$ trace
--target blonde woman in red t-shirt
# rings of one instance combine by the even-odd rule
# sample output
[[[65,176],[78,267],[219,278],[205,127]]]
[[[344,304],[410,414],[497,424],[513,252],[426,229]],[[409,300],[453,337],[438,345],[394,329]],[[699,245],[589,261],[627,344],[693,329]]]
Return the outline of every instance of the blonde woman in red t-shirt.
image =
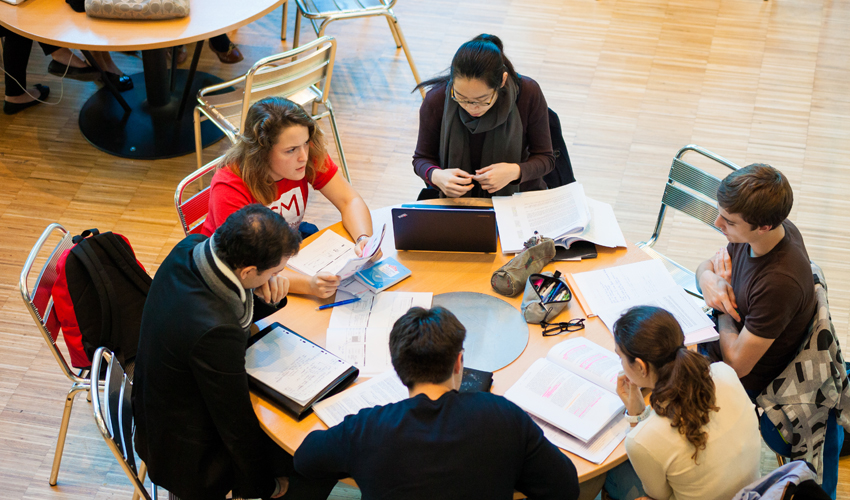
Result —
[[[340,211],[343,225],[356,243],[355,250],[359,256],[372,232],[371,214],[363,199],[345,179],[327,153],[321,129],[307,112],[299,105],[281,97],[269,97],[257,102],[249,109],[243,133],[238,142],[228,150],[220,167],[215,173],[210,186],[209,212],[202,228],[202,234],[210,235],[234,212],[247,204],[260,203],[281,214],[294,230],[298,230],[303,218],[309,192],[308,184],[321,193]],[[340,283],[339,277],[326,272],[309,276],[288,269],[280,274],[289,280],[291,293],[314,295],[323,298],[333,295]]]

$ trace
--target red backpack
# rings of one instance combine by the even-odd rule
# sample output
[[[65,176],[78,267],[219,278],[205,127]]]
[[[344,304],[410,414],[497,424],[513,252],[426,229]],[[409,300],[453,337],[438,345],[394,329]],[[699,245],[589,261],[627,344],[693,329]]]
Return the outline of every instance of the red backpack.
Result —
[[[57,278],[52,291],[55,313],[60,323],[64,339],[69,351],[72,365],[77,368],[88,368],[91,364],[91,358],[98,347],[105,346],[114,352],[123,365],[134,358],[137,350],[140,325],[144,303],[152,280],[136,257],[126,237],[109,232],[101,234],[97,229],[91,229],[73,238],[74,246],[61,254],[57,262]]]

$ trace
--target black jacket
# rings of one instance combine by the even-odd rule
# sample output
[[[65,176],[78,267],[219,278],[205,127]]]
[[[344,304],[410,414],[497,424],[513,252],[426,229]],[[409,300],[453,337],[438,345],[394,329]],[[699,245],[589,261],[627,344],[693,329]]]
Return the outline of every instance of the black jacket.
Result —
[[[192,248],[207,237],[192,234],[172,250],[155,275],[143,312],[133,391],[133,406],[136,425],[135,443],[137,452],[147,465],[151,480],[184,500],[223,499],[232,488],[238,496],[257,497],[269,496],[275,487],[274,478],[291,472],[291,458],[268,437],[261,428],[251,405],[245,363],[246,342],[249,334],[239,326],[239,318],[205,284],[191,256]],[[255,301],[255,320],[274,310]]]

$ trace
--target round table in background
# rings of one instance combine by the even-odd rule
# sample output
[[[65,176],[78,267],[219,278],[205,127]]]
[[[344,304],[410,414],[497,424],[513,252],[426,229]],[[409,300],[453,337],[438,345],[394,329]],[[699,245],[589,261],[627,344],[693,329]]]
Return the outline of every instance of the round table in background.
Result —
[[[28,0],[18,6],[0,2],[0,24],[21,35],[36,41],[58,46],[89,51],[142,51],[144,72],[132,76],[136,88],[120,94],[128,108],[105,87],[90,97],[79,114],[80,129],[89,142],[103,151],[121,157],[137,159],[155,159],[179,156],[193,152],[195,148],[192,112],[197,89],[223,81],[213,75],[200,72],[190,76],[191,70],[177,70],[172,80],[167,64],[166,49],[178,45],[202,41],[238,28],[264,16],[282,4],[285,0],[190,0],[190,14],[187,18],[155,21],[98,19],[74,11],[62,0]],[[219,140],[223,134],[209,120],[201,126],[204,146]],[[190,96],[180,110],[184,95]],[[187,80],[191,80],[191,86],[185,90]]]
[[[394,251],[391,223],[388,216],[389,208],[373,212],[373,223],[377,231],[383,221],[389,223],[382,248],[384,258],[393,257],[412,271],[412,275],[389,290],[394,291],[443,293],[463,291],[480,293],[499,298],[514,306],[518,315],[523,294],[508,298],[498,294],[490,287],[490,278],[493,272],[509,260],[513,255],[502,255],[500,246],[497,253],[462,253]],[[495,372],[492,393],[503,395],[537,359],[544,357],[554,345],[574,336],[585,336],[607,349],[614,350],[613,336],[599,318],[593,317],[586,322],[586,328],[582,331],[550,337],[543,337],[540,325],[528,325],[528,342],[522,354],[507,366]],[[282,447],[290,453],[294,452],[310,431],[327,428],[314,413],[297,422],[272,403],[252,393],[251,397],[257,415],[265,431]],[[289,295],[287,306],[262,323],[276,321],[324,347],[331,310],[316,311],[316,306],[333,301],[309,296]],[[598,248],[598,258],[574,262],[552,262],[543,269],[552,272],[558,270],[565,274],[582,272],[647,260],[648,256],[633,244],[626,249]],[[602,464],[595,464],[565,451],[576,467],[580,481],[586,481],[625,461],[627,456],[622,442]],[[575,297],[554,320],[562,321],[585,316],[582,308]],[[435,204],[489,203],[489,200],[432,200]],[[349,237],[340,222],[325,229]],[[308,244],[322,232],[303,241],[303,246]]]

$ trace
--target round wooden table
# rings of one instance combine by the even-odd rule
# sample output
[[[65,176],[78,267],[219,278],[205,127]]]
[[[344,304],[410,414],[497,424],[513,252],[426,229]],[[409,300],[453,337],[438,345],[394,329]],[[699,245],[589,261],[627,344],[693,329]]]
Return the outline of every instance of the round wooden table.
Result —
[[[393,257],[412,271],[411,277],[394,286],[390,291],[429,292],[436,294],[455,291],[479,292],[503,299],[515,306],[519,315],[522,294],[512,298],[499,295],[489,286],[492,273],[513,257],[499,252],[492,254],[395,251],[389,218],[382,209],[373,213],[373,225],[377,231],[384,220],[389,224],[382,249],[384,257]],[[593,317],[586,322],[586,328],[578,332],[543,338],[540,325],[529,325],[529,342],[520,357],[504,368],[494,373],[492,393],[503,395],[534,361],[545,356],[552,346],[572,336],[585,336],[600,345],[614,351],[613,336],[599,318]],[[254,409],[265,431],[287,452],[293,453],[310,431],[327,428],[316,415],[312,414],[298,422],[270,402],[252,393]],[[324,347],[331,310],[315,311],[316,307],[333,300],[291,295],[288,299],[288,305],[262,323],[276,321]],[[559,270],[563,273],[576,273],[647,260],[649,256],[632,244],[626,249],[610,249],[598,246],[598,258],[574,262],[554,262],[547,265],[545,271]],[[602,464],[591,463],[571,453],[565,452],[576,466],[579,480],[583,482],[600,474],[625,461],[627,455],[622,442]],[[574,298],[556,320],[562,321],[585,316],[578,299]],[[326,229],[348,237],[340,222]],[[302,243],[306,245],[319,235],[315,235]],[[456,199],[448,203],[457,204]]]
[[[233,30],[264,16],[282,4],[286,0],[190,0],[190,16],[180,19],[153,21],[99,19],[75,12],[62,0],[29,0],[16,6],[0,2],[0,24],[21,35],[39,42],[86,51],[115,51],[142,50],[144,72],[132,76],[136,88],[119,94],[105,87],[91,97],[80,112],[79,122],[82,133],[91,144],[104,151],[122,157],[138,159],[158,159],[184,155],[194,151],[193,101],[198,89],[222,81],[213,75],[193,72],[197,65],[197,55],[190,71],[178,70],[172,78],[167,66],[166,48],[198,41],[197,54],[204,40]],[[202,128],[204,146],[219,140],[223,134],[208,120]]]

